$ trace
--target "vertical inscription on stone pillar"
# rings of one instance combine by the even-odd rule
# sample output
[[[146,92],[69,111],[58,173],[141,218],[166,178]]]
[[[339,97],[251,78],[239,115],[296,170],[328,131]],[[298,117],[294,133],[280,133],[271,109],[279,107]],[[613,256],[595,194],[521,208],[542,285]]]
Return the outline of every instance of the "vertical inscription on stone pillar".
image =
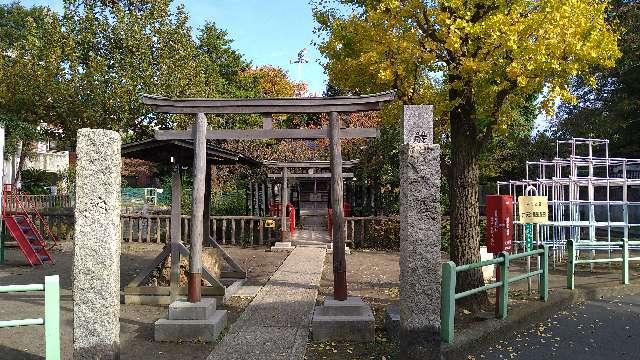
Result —
[[[440,345],[439,338],[441,269],[440,250],[440,206],[439,202],[440,188],[440,146],[414,141],[410,141],[401,147],[400,162],[400,337],[401,359],[440,359]],[[425,141],[432,140],[432,130],[423,129],[421,134],[414,126],[407,134],[407,123],[431,123],[431,106],[417,107],[405,107],[405,139]],[[419,113],[424,119],[417,118]]]
[[[77,161],[74,256],[73,261],[73,304],[74,308],[73,359],[119,359],[120,270],[120,246],[121,242],[120,213],[121,159],[120,151],[121,139],[118,133],[106,130],[80,129],[77,138]]]
[[[410,105],[404,107],[404,118],[403,122],[404,134],[404,144],[418,143],[431,144],[433,143],[433,105]]]

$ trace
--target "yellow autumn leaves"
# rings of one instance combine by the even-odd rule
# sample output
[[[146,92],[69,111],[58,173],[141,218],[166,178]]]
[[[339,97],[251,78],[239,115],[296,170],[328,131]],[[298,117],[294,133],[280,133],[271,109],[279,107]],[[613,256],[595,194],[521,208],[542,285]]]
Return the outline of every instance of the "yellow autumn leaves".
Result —
[[[617,45],[618,36],[613,26],[606,21],[607,0],[448,0],[433,1],[421,0],[387,0],[375,1],[350,0],[342,2],[352,5],[355,12],[331,12],[330,21],[318,28],[327,35],[319,47],[329,60],[326,66],[331,83],[343,88],[363,93],[397,88],[402,99],[411,103],[418,99],[435,102],[439,100],[425,98],[420,94],[442,94],[450,86],[472,87],[478,114],[501,116],[524,97],[538,92],[543,98],[543,105],[552,110],[556,97],[571,100],[569,85],[572,78],[579,75],[589,79],[594,68],[613,66],[620,55]],[[316,15],[327,15],[328,5],[317,10]],[[506,90],[508,95],[504,102],[500,99]],[[442,86],[442,89],[426,89],[430,86]]]

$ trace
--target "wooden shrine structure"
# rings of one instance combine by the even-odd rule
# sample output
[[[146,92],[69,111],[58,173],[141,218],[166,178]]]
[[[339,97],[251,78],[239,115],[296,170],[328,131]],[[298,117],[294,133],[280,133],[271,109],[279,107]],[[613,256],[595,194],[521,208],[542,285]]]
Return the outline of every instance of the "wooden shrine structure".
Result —
[[[307,229],[327,228],[326,220],[330,206],[331,192],[331,161],[319,161],[287,162],[265,161],[264,165],[270,169],[268,176],[270,181],[278,181],[281,186],[281,203],[292,203],[298,211],[297,218],[302,228]],[[357,164],[358,160],[343,161],[342,165],[343,171],[348,170]],[[345,182],[349,179],[353,179],[355,175],[351,172],[343,172],[342,177]],[[285,215],[283,211],[280,215],[284,220]]]
[[[380,110],[382,105],[394,99],[396,94],[390,93],[360,96],[292,98],[230,99],[173,99],[156,96],[143,95],[141,100],[155,112],[173,114],[191,114],[195,116],[195,124],[191,130],[156,130],[155,140],[188,140],[194,144],[193,169],[193,195],[189,284],[188,300],[195,303],[201,301],[201,282],[202,270],[201,261],[203,230],[203,213],[205,201],[205,185],[206,169],[207,140],[304,139],[329,138],[330,152],[331,185],[333,216],[333,245],[334,297],[338,300],[347,300],[347,294],[343,202],[343,165],[340,138],[378,137],[379,133],[378,129],[370,128],[342,128],[338,113],[347,113]],[[206,114],[224,115],[229,114],[263,114],[263,125],[261,129],[233,130],[208,130]],[[329,114],[329,128],[313,129],[281,129],[273,128],[273,114],[304,114],[323,113]]]
[[[166,245],[161,253],[142,271],[134,279],[125,289],[125,303],[168,304],[175,300],[179,295],[186,295],[187,289],[179,287],[180,257],[190,257],[190,250],[182,243],[181,218],[182,181],[181,176],[184,167],[191,167],[194,159],[194,142],[189,140],[163,140],[149,139],[143,141],[125,144],[121,148],[121,153],[123,157],[143,160],[158,164],[168,165],[172,168],[171,198],[170,243]],[[233,271],[222,273],[222,279],[216,279],[206,268],[202,268],[203,277],[211,286],[206,288],[205,295],[220,297],[228,295],[227,282],[234,288],[239,286],[246,277],[246,271],[230,256],[226,252],[210,234],[210,226],[204,226],[200,240],[217,248],[223,259]],[[250,166],[262,166],[260,162],[244,155],[209,144],[205,144],[205,162],[206,168],[204,194],[204,202],[211,203],[211,167],[217,165],[233,165],[240,164]],[[161,265],[167,258],[171,258],[170,287],[143,286],[157,267]],[[205,224],[210,224],[210,211],[203,211],[200,215],[200,219]]]

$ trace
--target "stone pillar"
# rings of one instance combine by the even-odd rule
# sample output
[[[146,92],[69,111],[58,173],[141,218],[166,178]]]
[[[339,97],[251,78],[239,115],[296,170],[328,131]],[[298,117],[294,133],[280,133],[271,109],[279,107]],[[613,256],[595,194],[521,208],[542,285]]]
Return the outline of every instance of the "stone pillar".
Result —
[[[440,202],[440,150],[438,145],[433,145],[432,114],[432,106],[405,106],[404,114],[405,141],[401,148],[400,161],[400,339],[401,359],[440,359],[439,325],[440,321],[441,275],[440,236],[441,227]]]
[[[77,360],[82,359],[119,359],[120,274],[121,214],[120,192],[121,182],[121,139],[118,133],[107,130],[79,129],[77,139],[76,197],[75,218],[75,235],[73,265],[73,358]]]

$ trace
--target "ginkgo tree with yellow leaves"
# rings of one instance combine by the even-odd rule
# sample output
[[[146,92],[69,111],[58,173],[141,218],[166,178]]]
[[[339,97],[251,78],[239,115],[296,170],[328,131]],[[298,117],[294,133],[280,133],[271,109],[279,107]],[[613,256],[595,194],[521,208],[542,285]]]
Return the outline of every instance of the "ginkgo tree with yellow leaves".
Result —
[[[589,78],[593,68],[613,67],[620,54],[617,44],[618,35],[614,26],[607,22],[608,0],[315,0],[314,13],[320,38],[318,46],[327,59],[325,66],[331,84],[350,92],[360,94],[396,89],[399,100],[405,103],[430,103],[436,105],[436,116],[448,121],[448,133],[451,143],[451,165],[449,182],[451,189],[451,233],[450,256],[455,263],[462,264],[479,261],[479,245],[480,237],[478,205],[479,160],[483,150],[496,135],[506,131],[517,109],[533,96],[538,96],[541,109],[551,113],[557,99],[571,100],[570,81],[577,76]],[[480,286],[483,280],[479,269],[458,274],[458,291]],[[472,303],[483,303],[487,293],[467,299]]]

